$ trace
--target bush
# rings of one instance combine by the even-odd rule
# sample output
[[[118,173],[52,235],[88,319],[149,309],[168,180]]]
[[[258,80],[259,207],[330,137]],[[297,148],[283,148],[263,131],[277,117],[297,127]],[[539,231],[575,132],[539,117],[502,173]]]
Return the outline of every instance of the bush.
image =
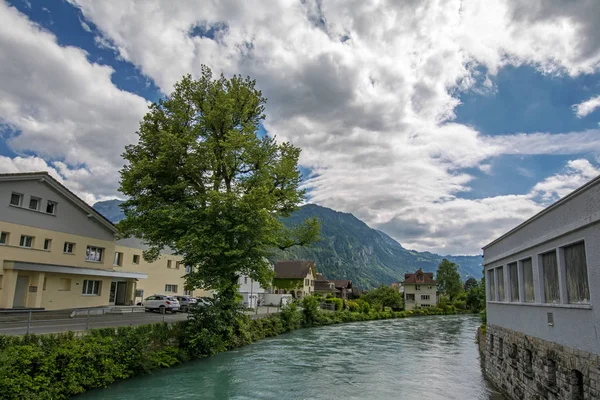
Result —
[[[480,312],[480,316],[482,324],[487,324],[487,314],[485,309],[481,311]]]
[[[335,304],[335,311],[342,310],[343,306],[343,300],[339,298],[329,298],[324,302]]]
[[[348,300],[347,303],[348,310],[351,312],[358,312],[359,310],[359,306],[357,302],[353,300]]]

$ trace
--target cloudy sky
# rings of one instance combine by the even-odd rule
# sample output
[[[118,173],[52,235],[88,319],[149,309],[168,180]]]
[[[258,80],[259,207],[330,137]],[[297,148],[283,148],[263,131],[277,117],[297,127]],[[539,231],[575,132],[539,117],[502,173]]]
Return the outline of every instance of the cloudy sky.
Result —
[[[595,0],[568,1],[554,0],[354,0],[182,1],[0,0],[0,172],[47,170],[90,203],[117,197],[118,175],[124,146],[135,141],[137,124],[147,110],[147,104],[169,93],[184,73],[198,74],[203,63],[218,73],[251,75],[268,99],[264,130],[282,140],[290,141],[303,149],[301,161],[311,202],[353,214],[373,227],[384,231],[409,248],[448,254],[478,254],[485,244],[600,173],[600,3]]]

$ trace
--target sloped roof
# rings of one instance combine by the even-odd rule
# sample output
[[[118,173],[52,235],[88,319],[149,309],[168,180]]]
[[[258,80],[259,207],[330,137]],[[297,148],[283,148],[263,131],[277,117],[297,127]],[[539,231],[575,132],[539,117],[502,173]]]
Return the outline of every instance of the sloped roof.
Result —
[[[316,281],[328,281],[328,279],[321,273],[317,273],[316,276]]]
[[[117,233],[118,231],[115,225],[101,214],[72,192],[65,186],[59,182],[46,171],[39,171],[41,172],[18,173],[8,173],[0,174],[0,181],[10,182],[11,181],[37,180],[46,184],[56,190],[89,215],[93,216],[97,220],[113,233]]]
[[[275,279],[304,279],[310,272],[312,267],[313,273],[315,270],[315,264],[313,261],[301,260],[283,260],[276,263],[274,268],[275,272]]]
[[[334,283],[336,288],[348,288],[348,289],[352,288],[352,284],[351,280],[331,280],[333,281],[330,281]]]
[[[423,272],[421,268],[412,274],[405,274],[405,279],[403,284],[431,284],[435,286],[436,282],[433,278],[434,274],[430,272]]]

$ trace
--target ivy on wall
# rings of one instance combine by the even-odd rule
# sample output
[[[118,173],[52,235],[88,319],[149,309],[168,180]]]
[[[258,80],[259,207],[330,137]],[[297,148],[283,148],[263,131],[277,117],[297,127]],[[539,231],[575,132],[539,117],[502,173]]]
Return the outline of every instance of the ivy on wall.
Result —
[[[273,286],[279,289],[291,290],[295,290],[302,289],[303,287],[304,279],[282,279],[278,278],[280,279],[274,279],[273,282]]]

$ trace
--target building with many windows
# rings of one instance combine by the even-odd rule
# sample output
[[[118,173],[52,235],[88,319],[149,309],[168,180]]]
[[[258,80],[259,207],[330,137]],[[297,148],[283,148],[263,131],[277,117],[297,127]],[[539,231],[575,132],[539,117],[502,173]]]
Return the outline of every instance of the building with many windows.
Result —
[[[423,272],[421,268],[412,274],[405,274],[405,279],[400,286],[404,288],[405,308],[407,310],[412,310],[416,308],[422,308],[435,307],[437,304],[437,288],[433,273],[429,272]]]
[[[552,398],[584,399],[598,396],[597,386],[589,382],[600,382],[597,361],[600,354],[600,311],[596,303],[600,298],[600,189],[600,176],[555,203],[483,248],[487,299],[486,373],[498,388],[505,388],[506,396],[515,399]]]
[[[136,296],[158,293],[185,294],[184,281],[185,267],[181,267],[181,257],[162,253],[155,263],[146,263],[142,258],[143,245],[139,240],[131,239],[117,240],[117,229],[113,224],[45,172],[33,173],[0,174],[0,308],[34,308],[57,309],[135,304]]]

